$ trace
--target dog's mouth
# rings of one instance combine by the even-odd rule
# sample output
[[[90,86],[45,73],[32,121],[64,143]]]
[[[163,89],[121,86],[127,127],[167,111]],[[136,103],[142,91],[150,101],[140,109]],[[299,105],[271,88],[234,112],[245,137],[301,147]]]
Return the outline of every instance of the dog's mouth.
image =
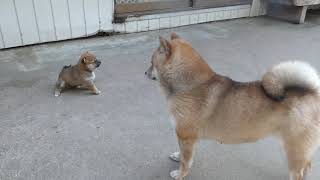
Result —
[[[155,81],[158,79],[156,77],[152,76],[152,74],[147,71],[146,70],[145,75],[146,77],[151,80]]]
[[[158,78],[158,74],[156,70],[156,68],[155,70],[153,66],[152,66],[150,67],[149,67],[145,73],[145,76],[149,79],[155,81],[159,80],[158,79],[157,76]]]

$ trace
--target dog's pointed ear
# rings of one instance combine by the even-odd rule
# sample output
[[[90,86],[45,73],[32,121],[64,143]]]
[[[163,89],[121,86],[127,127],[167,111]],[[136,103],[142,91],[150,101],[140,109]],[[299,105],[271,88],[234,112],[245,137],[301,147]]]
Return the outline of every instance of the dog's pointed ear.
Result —
[[[164,38],[160,36],[159,35],[160,45],[161,50],[163,50],[167,56],[170,56],[171,54],[171,45],[169,41]]]
[[[178,39],[180,39],[180,37],[177,33],[173,32],[171,34],[171,40]]]

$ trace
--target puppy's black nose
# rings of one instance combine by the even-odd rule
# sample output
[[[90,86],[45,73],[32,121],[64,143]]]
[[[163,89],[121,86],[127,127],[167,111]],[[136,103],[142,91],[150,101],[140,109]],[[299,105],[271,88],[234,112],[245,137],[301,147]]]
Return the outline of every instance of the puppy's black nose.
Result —
[[[96,65],[98,68],[101,64],[101,61],[96,61]]]
[[[156,80],[156,77],[152,77],[152,80]]]
[[[145,72],[145,75],[147,75],[147,72]]]

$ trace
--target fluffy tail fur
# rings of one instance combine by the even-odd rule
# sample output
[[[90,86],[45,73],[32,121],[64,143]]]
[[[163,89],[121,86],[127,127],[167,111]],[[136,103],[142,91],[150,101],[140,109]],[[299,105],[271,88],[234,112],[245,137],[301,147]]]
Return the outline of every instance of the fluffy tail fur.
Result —
[[[303,89],[311,91],[318,93],[320,92],[320,80],[316,70],[312,66],[307,63],[298,61],[291,61],[287,62],[283,62],[273,67],[263,75],[262,84],[267,94],[274,98],[283,98],[287,89],[292,88],[296,88]]]

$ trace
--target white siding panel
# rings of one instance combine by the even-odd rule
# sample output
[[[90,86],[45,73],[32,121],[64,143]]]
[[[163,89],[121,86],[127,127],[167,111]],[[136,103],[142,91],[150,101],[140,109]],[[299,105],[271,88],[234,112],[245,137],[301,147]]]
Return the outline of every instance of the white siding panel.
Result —
[[[19,21],[21,30],[21,34],[23,39],[23,43],[26,44],[31,44],[40,42],[38,31],[38,28],[35,16],[35,13],[32,0],[15,0],[16,4],[16,11]]]
[[[84,0],[84,10],[86,23],[87,35],[92,35],[99,31],[99,15],[98,0]]]
[[[5,47],[4,43],[3,36],[1,28],[1,25],[0,28],[0,49]]]
[[[51,0],[53,13],[54,19],[54,23],[56,31],[56,35],[58,40],[62,40],[71,38],[71,31],[69,22],[69,18],[68,5],[67,0]]]
[[[53,19],[50,2],[50,0],[34,0],[35,12],[39,29],[40,41],[42,42],[55,41],[56,39],[55,29]]]
[[[3,35],[3,39],[5,43],[5,47],[11,47],[18,46],[22,45],[22,42],[19,30],[20,29],[17,21],[17,17],[15,11],[13,0],[0,0],[0,22],[1,30]]]
[[[112,31],[113,29],[113,23],[112,25],[114,10],[114,5],[112,0],[99,0],[99,4],[100,22],[100,30],[107,31]]]
[[[83,8],[83,1],[81,0],[67,0],[69,1],[69,5],[70,19],[72,36],[73,38],[78,37],[85,36],[86,34],[85,20]]]
[[[34,44],[40,42],[48,42],[81,37],[94,34],[99,31],[113,31],[113,24],[112,24],[114,9],[114,0],[0,0],[0,48],[14,47],[23,45]]]

